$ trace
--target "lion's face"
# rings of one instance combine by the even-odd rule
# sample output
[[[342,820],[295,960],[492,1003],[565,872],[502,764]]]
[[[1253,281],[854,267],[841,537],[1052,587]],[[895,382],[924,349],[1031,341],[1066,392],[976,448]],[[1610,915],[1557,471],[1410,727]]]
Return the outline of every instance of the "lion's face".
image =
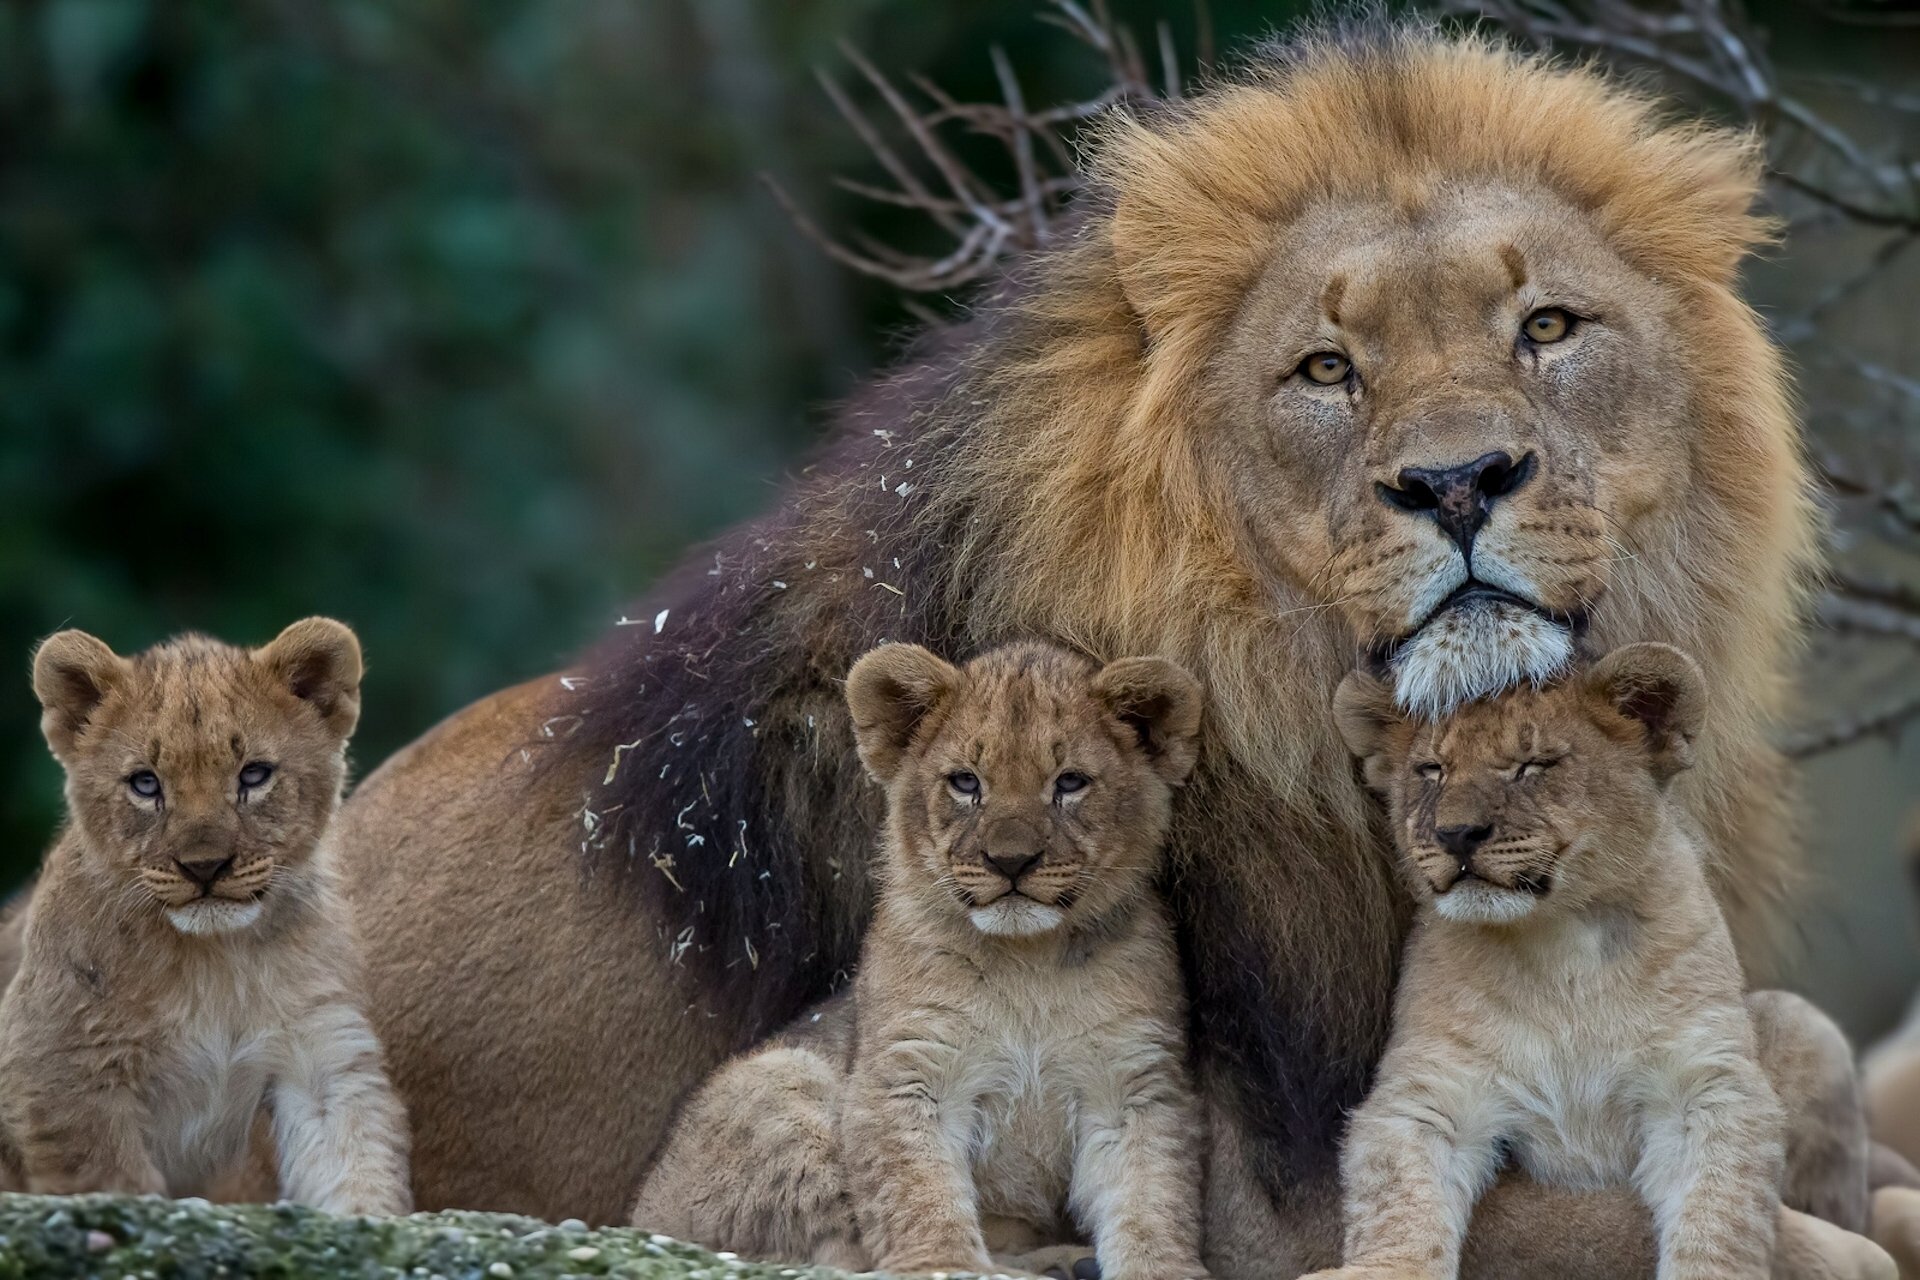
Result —
[[[1101,669],[1056,647],[1029,644],[997,649],[957,669],[917,646],[885,645],[861,659],[848,678],[848,697],[864,761],[889,790],[889,844],[885,883],[944,914],[962,915],[981,933],[1012,938],[1049,933],[1074,920],[1095,920],[1146,889],[1159,862],[1172,792],[1192,767],[1200,706],[1198,685],[1184,671],[1160,659],[1126,659]]]
[[[1393,666],[1403,705],[1432,712],[1563,668],[1591,611],[1604,607],[1611,572],[1640,522],[1680,502],[1692,483],[1685,333],[1668,292],[1622,260],[1577,211],[1546,191],[1485,184],[1406,192],[1399,204],[1322,204],[1286,226],[1237,318],[1216,371],[1238,499],[1248,513],[1255,553],[1297,591],[1341,612],[1358,641]]]
[[[1693,661],[1666,645],[1642,644],[1618,650],[1581,676],[1541,689],[1521,688],[1493,700],[1467,704],[1437,722],[1407,717],[1384,685],[1365,673],[1348,677],[1336,699],[1336,716],[1351,748],[1364,759],[1369,782],[1385,797],[1414,888],[1442,917],[1469,923],[1512,923],[1546,906],[1569,909],[1634,885],[1643,852],[1657,831],[1666,781],[1689,764],[1705,704],[1700,675]]]
[[[35,676],[48,741],[67,771],[69,808],[112,884],[135,900],[153,904],[183,934],[214,934],[246,929],[262,919],[270,899],[306,867],[335,809],[343,780],[345,743],[357,716],[361,661],[357,642],[348,628],[323,618],[289,627],[274,643],[253,652],[190,635],[127,659],[81,631],[62,632],[46,641],[36,655]]]

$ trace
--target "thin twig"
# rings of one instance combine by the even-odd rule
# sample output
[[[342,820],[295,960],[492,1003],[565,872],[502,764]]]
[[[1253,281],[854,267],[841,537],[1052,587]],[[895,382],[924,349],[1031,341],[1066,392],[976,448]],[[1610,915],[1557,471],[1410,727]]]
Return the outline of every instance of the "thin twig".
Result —
[[[1862,714],[1842,717],[1790,736],[1781,746],[1789,758],[1804,759],[1874,736],[1894,736],[1910,722],[1920,717],[1920,694],[1915,694]]]

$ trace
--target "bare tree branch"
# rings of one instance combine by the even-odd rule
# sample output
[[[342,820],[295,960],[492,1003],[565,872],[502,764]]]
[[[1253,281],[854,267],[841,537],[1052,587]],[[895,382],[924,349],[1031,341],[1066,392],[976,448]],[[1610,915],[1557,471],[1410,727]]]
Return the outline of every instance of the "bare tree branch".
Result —
[[[1829,595],[1820,602],[1817,616],[1824,625],[1838,632],[1904,640],[1920,645],[1920,618],[1889,605],[1837,595]]]
[[[1848,716],[1794,735],[1782,744],[1782,749],[1790,758],[1804,759],[1874,736],[1892,737],[1920,716],[1920,694],[1915,694],[1859,715]]]
[[[1050,0],[1040,18],[1062,29],[1105,61],[1110,85],[1096,96],[1037,109],[1030,106],[1011,61],[1000,48],[990,51],[1001,101],[962,103],[922,76],[905,78],[921,105],[858,50],[846,44],[842,53],[877,97],[943,191],[935,189],[830,73],[816,73],[830,100],[893,183],[891,189],[849,178],[836,179],[837,185],[865,199],[922,212],[954,243],[950,251],[932,256],[829,236],[771,177],[766,183],[799,231],[841,264],[910,292],[945,293],[988,276],[1007,256],[1047,245],[1065,205],[1082,184],[1070,143],[1073,131],[1121,103],[1179,96],[1184,91],[1181,61],[1169,25],[1160,22],[1155,31],[1160,83],[1155,85],[1132,33],[1113,19],[1105,0]],[[963,161],[941,132],[948,127],[995,140],[1006,150],[1013,170],[1015,191],[1007,195]],[[1211,58],[1211,21],[1203,4],[1195,4],[1203,58]]]

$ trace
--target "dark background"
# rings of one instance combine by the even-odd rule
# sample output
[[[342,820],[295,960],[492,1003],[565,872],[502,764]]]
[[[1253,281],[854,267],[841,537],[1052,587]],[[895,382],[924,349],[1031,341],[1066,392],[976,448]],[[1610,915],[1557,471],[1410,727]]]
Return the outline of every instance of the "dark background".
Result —
[[[1086,96],[1106,83],[1099,60],[1036,17],[1033,0],[295,0],[0,1],[0,651],[11,665],[0,696],[0,885],[26,876],[59,817],[59,777],[38,736],[26,660],[38,636],[74,624],[130,652],[186,627],[256,644],[296,617],[326,612],[358,628],[370,660],[357,760],[368,767],[469,699],[552,668],[585,643],[689,543],[763,507],[821,427],[821,407],[882,360],[910,318],[896,289],[846,273],[798,235],[755,178],[770,170],[831,228],[911,241],[924,231],[909,213],[854,201],[828,184],[833,172],[879,175],[810,77],[815,64],[847,73],[835,40],[849,38],[894,72],[922,71],[963,97],[994,96],[989,46],[1005,45],[1034,103]],[[1885,1024],[1920,968],[1896,846],[1920,756],[1872,738],[1811,765],[1810,846],[1824,886],[1797,911],[1800,980],[1862,1034]],[[1841,375],[1813,340],[1867,348],[1893,378],[1913,369],[1915,278],[1902,242],[1861,292],[1826,304],[1836,254],[1856,264],[1884,251],[1873,227],[1824,227],[1804,257],[1798,236],[1753,274],[1757,296],[1784,316],[1812,316],[1791,334],[1814,411]],[[1816,83],[1842,71],[1884,88],[1883,101],[1846,106],[1911,157],[1920,54],[1915,28],[1837,22],[1805,7],[1775,2],[1751,10],[1780,64]],[[1840,656],[1809,683],[1810,712],[1913,683],[1912,649]],[[1893,399],[1856,463],[1909,493],[1918,383]],[[1212,0],[1210,18],[1224,49],[1291,19],[1290,4]],[[1146,32],[1162,17],[1189,52],[1196,20],[1183,1],[1114,4]]]

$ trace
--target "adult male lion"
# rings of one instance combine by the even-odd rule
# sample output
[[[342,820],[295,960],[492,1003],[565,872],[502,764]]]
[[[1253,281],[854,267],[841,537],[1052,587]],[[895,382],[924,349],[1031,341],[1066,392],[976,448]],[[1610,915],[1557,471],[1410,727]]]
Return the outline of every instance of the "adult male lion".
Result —
[[[854,657],[880,639],[914,640],[958,656],[1023,633],[1055,637],[1101,657],[1158,651],[1201,673],[1210,694],[1202,766],[1181,801],[1172,839],[1201,1066],[1219,1128],[1211,1221],[1241,1262],[1276,1274],[1329,1257],[1335,1139],[1381,1045],[1405,912],[1376,819],[1328,718],[1331,693],[1362,652],[1396,663],[1409,698],[1437,707],[1556,668],[1583,629],[1600,645],[1665,639],[1698,656],[1714,682],[1713,726],[1682,794],[1713,850],[1715,884],[1751,956],[1792,864],[1781,761],[1765,744],[1781,705],[1817,530],[1780,357],[1735,289],[1738,263],[1768,230],[1753,214],[1759,160],[1749,138],[1662,120],[1653,104],[1598,77],[1474,42],[1401,29],[1272,51],[1239,83],[1104,131],[1078,231],[844,411],[827,451],[774,513],[694,555],[569,675],[507,690],[455,716],[370,777],[350,804],[344,842],[372,971],[373,1007],[415,1122],[419,1201],[609,1219],[621,1215],[677,1101],[722,1056],[787,1021],[842,977],[862,926],[877,799],[862,782],[838,686]],[[1510,1189],[1483,1209],[1480,1256],[1625,1275],[1645,1225],[1623,1201]]]

